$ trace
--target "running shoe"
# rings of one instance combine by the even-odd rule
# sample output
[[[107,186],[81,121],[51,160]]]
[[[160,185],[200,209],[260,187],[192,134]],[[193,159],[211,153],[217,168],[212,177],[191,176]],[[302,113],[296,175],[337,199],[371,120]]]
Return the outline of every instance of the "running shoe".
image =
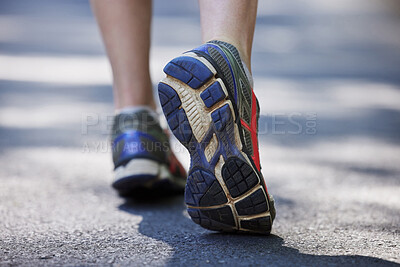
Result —
[[[146,109],[129,114],[120,114],[115,116],[112,132],[112,142],[115,179],[112,185],[119,193],[122,197],[139,197],[137,198],[150,197],[165,196],[179,193],[183,193],[187,175],[184,169],[171,150],[168,136],[161,127],[157,118]]]
[[[261,170],[258,146],[258,129],[259,105],[252,88],[252,79],[250,73],[243,64],[238,52],[233,45],[219,41],[211,41],[172,60],[163,68],[167,76],[159,84],[158,89],[160,101],[169,126],[175,136],[189,151],[191,158],[190,168],[185,190],[185,201],[188,207],[188,213],[194,222],[207,229],[228,232],[246,232],[266,234],[270,233],[275,214],[274,200],[269,196]]]

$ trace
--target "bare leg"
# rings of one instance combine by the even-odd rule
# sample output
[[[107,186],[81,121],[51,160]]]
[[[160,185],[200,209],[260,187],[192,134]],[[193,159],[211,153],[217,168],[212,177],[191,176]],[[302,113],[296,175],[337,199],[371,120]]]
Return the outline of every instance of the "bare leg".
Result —
[[[233,44],[239,51],[243,60],[249,69],[251,68],[251,54],[256,18],[258,0],[199,0],[201,18],[202,34],[203,41],[218,40],[227,42]]]
[[[155,103],[153,97],[151,80],[149,70],[149,56],[152,0],[91,0],[92,8],[96,16],[104,41],[108,56],[110,60],[113,73],[113,81],[114,100],[116,109],[132,106],[145,105],[155,109]]]

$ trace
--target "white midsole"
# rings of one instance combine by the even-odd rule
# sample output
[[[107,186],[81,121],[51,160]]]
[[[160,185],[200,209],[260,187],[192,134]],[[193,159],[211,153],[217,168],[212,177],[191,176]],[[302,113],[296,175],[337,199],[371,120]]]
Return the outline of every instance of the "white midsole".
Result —
[[[114,172],[116,181],[117,180],[126,177],[139,175],[158,176],[160,172],[160,163],[157,162],[152,160],[146,159],[132,159],[124,166],[120,166],[116,168]]]
[[[154,180],[153,180],[147,185],[150,186],[155,182],[167,179],[171,180],[175,184],[181,187],[185,187],[185,179],[173,176],[168,167],[164,162],[164,164],[148,159],[131,159],[125,166],[121,166],[115,169],[114,173],[115,181],[123,178],[135,176],[154,176]]]

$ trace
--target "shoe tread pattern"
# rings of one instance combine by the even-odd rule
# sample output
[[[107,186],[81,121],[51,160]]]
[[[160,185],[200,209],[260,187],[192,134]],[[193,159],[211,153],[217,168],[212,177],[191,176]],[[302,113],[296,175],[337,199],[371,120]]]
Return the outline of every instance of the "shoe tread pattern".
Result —
[[[222,176],[229,191],[232,197],[237,197],[248,191],[260,182],[256,174],[250,165],[239,159],[235,158],[230,158],[225,164],[222,169]]]
[[[271,230],[272,224],[271,226],[271,221],[270,216],[264,216],[266,217],[262,217],[248,220],[241,220],[241,226],[242,228],[256,232],[263,233],[269,233]]]
[[[260,184],[259,178],[252,167],[245,160],[235,142],[233,113],[228,101],[210,112],[211,120],[209,132],[205,135],[210,138],[214,133],[217,137],[219,145],[214,158],[219,159],[218,155],[222,155],[226,162],[222,167],[221,175],[227,189],[223,189],[214,172],[216,162],[212,163],[205,160],[204,151],[206,145],[197,141],[181,104],[183,98],[178,101],[180,95],[170,86],[162,82],[159,86],[160,101],[170,127],[175,136],[189,150],[191,157],[191,166],[185,191],[185,200],[188,205],[188,213],[194,222],[210,230],[233,232],[240,230],[268,234],[271,228],[266,227],[264,221],[257,219],[248,220],[236,217],[256,214],[268,211],[267,200],[262,188],[245,197],[241,198],[245,194]],[[195,89],[207,83],[212,78],[212,72],[201,61],[186,56],[170,61],[172,67],[167,65],[164,70],[166,74],[175,78]],[[218,78],[200,93],[200,97],[205,107],[210,108],[223,100],[227,97],[219,82]],[[229,203],[228,198],[224,190],[228,190],[230,197],[241,199]],[[207,68],[205,75],[200,75],[200,71]],[[195,76],[195,85],[192,83]]]
[[[188,56],[182,56],[177,58],[176,58],[171,61],[165,66],[164,71],[167,74],[187,84],[192,88],[197,89],[210,79],[214,75],[208,68],[208,67],[203,64],[196,59]]]
[[[258,189],[258,190],[242,200],[238,201],[235,205],[235,207],[237,211],[239,216],[247,215],[251,215],[263,213],[268,211],[268,206],[264,192],[262,188]]]
[[[224,193],[222,188],[218,182],[213,175],[208,172],[201,170],[196,170],[189,175],[185,191],[185,200],[187,205],[196,206],[207,206],[218,205],[226,203],[227,199]]]
[[[224,231],[234,231],[236,226],[235,224],[235,220],[231,211],[230,207],[226,206],[221,208],[215,209],[196,209],[188,208],[188,212],[194,222],[209,230]]]

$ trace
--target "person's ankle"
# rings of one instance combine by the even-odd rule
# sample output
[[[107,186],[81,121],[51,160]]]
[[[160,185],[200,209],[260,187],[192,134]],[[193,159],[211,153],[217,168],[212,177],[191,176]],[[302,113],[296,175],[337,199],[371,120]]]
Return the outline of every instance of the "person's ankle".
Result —
[[[133,105],[131,106],[125,106],[121,108],[115,109],[115,114],[130,114],[143,110],[145,110],[151,113],[156,113],[156,109],[150,106],[146,105]]]
[[[117,113],[122,110],[135,109],[135,108],[146,107],[152,110],[156,111],[157,107],[153,98],[145,99],[141,101],[137,101],[140,99],[136,99],[132,97],[130,97],[124,101],[115,98],[114,101],[115,113]],[[152,90],[150,90],[150,94],[152,97]],[[134,101],[131,100],[133,99]]]
[[[140,105],[142,106],[136,106],[126,106],[120,109],[115,110],[114,123],[117,123],[119,126],[124,128],[124,124],[128,122],[128,125],[130,125],[130,121],[134,120],[139,120],[142,126],[160,125],[160,117],[158,112],[154,109],[149,106]],[[127,118],[131,118],[129,119],[127,121]]]

